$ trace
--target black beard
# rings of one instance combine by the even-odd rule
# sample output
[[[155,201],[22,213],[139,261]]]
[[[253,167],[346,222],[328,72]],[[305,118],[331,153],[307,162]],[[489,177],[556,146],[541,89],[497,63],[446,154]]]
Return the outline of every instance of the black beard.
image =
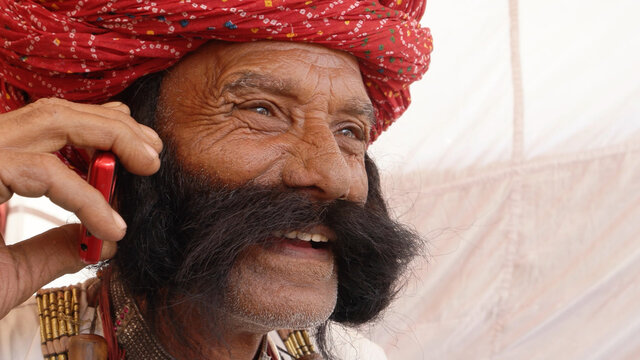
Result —
[[[402,275],[410,261],[421,252],[423,242],[415,232],[391,219],[381,193],[378,172],[372,160],[367,156],[365,162],[369,186],[367,201],[364,205],[340,200],[322,203],[312,201],[305,195],[293,190],[248,186],[230,188],[203,174],[192,174],[181,166],[169,139],[165,139],[161,171],[150,177],[139,177],[120,170],[116,192],[119,210],[128,225],[127,235],[120,243],[116,257],[111,261],[116,267],[125,286],[134,296],[145,300],[147,318],[152,324],[155,312],[170,309],[177,303],[190,306],[204,319],[215,319],[215,312],[222,308],[228,275],[238,255],[250,245],[263,243],[274,231],[301,229],[322,223],[336,232],[337,240],[331,245],[338,269],[338,300],[330,320],[351,325],[361,324],[375,319],[390,303],[402,284]],[[135,89],[129,103],[134,117],[147,125],[155,125],[155,105],[144,92]],[[186,326],[175,319],[176,331],[180,338],[180,326]],[[324,337],[318,338],[319,346],[324,347]],[[202,330],[215,332],[214,320],[211,329]],[[324,325],[318,331],[323,335]]]

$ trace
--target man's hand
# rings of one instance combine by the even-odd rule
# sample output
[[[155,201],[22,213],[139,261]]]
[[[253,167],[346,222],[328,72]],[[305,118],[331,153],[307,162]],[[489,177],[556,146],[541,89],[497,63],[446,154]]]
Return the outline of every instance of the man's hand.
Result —
[[[115,254],[116,244],[125,234],[126,224],[104,199],[101,194],[68,168],[52,153],[68,144],[86,148],[113,151],[127,170],[138,175],[151,175],[159,169],[160,163],[158,155],[162,148],[162,142],[153,130],[136,122],[130,115],[128,107],[118,102],[96,105],[79,104],[59,99],[42,99],[17,110],[0,115],[0,203],[6,202],[14,194],[31,197],[46,196],[64,209],[74,212],[88,230],[103,240],[102,258],[110,258]],[[11,246],[5,246],[4,239],[0,235],[0,318],[4,317],[11,309],[24,301],[43,285],[64,274],[79,271],[84,265],[78,256],[79,224],[62,226]]]

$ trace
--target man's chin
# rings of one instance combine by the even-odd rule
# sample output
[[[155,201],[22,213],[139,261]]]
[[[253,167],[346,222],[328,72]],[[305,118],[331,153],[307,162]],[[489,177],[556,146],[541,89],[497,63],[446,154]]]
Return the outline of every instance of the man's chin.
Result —
[[[240,255],[230,272],[225,300],[225,308],[236,321],[241,321],[266,330],[286,328],[305,328],[314,327],[323,323],[330,317],[336,304],[337,292],[337,274],[332,252],[328,249],[315,249],[279,241],[270,241],[268,245],[252,245]]]

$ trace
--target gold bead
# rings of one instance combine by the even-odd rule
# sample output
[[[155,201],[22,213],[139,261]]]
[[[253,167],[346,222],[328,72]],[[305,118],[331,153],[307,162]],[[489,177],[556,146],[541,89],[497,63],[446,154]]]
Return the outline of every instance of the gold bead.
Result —
[[[67,329],[65,317],[64,300],[64,295],[63,291],[59,290],[56,294],[57,302],[58,310],[57,308],[58,316],[58,324],[61,337],[62,336],[66,335],[70,335]]]
[[[296,353],[295,349],[292,344],[289,338],[287,338],[284,342],[288,352],[293,356],[295,357]]]
[[[55,292],[51,292],[48,294],[49,298],[49,302],[50,314],[51,317],[50,321],[52,330],[53,339],[59,338],[60,334],[59,332],[59,328],[57,318],[57,299],[56,297]]]
[[[41,344],[45,344],[46,342],[45,323],[43,317],[43,311],[42,296],[37,294],[36,299],[38,312],[38,316],[40,325],[40,330]]]
[[[72,289],[72,304],[73,312],[74,330],[75,334],[79,334],[79,307],[78,294],[78,290],[75,286]]]
[[[290,336],[290,338],[296,350],[297,357],[299,357],[303,355],[304,354],[302,350],[301,345],[302,344],[298,343],[297,339],[294,333],[293,332]]]
[[[53,338],[52,331],[50,313],[49,302],[49,298],[45,293],[42,297],[43,319],[44,319],[45,327],[45,334],[46,340],[52,340]]]
[[[305,355],[310,354],[308,347],[308,345],[302,335],[300,331],[294,331],[294,334],[297,341],[300,345],[300,349],[301,349],[303,354]]]
[[[71,290],[65,288],[64,293],[64,310],[66,323],[67,333],[70,336],[77,335],[75,328],[73,324],[74,323],[73,318],[73,312],[71,298]]]
[[[310,352],[311,353],[316,353],[316,351],[311,340],[307,331],[308,330],[302,330],[302,334],[304,338]]]

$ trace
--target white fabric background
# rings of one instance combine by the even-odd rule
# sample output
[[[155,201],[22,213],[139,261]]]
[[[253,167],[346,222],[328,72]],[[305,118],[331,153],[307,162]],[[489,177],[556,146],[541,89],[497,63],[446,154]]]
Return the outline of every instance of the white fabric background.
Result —
[[[406,291],[375,326],[362,329],[383,347],[391,359],[640,359],[640,208],[640,3],[635,0],[547,0],[457,1],[429,0],[423,23],[431,28],[436,42],[431,68],[423,81],[413,86],[413,105],[409,112],[370,148],[382,170],[385,189],[395,214],[417,228],[429,241],[429,256],[416,262]],[[23,239],[53,225],[70,221],[70,214],[53,210],[43,202],[16,198],[11,201],[7,240]],[[57,283],[77,282],[77,276]]]
[[[407,291],[370,333],[393,359],[640,359],[640,97],[640,4],[636,1],[521,0],[515,1],[430,0],[424,21],[433,31],[435,42],[432,67],[425,79],[414,87],[414,108],[371,148],[383,169],[386,192],[397,215],[410,222],[429,240],[429,258],[417,261]]]

